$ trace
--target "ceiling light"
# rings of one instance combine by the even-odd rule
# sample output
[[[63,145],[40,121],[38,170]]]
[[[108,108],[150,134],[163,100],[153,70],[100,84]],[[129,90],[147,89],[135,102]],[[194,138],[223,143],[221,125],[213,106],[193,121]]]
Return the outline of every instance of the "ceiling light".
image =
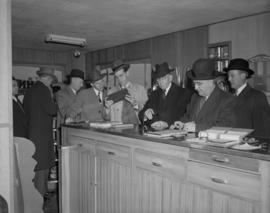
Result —
[[[73,45],[83,47],[85,46],[87,42],[86,43],[86,39],[80,38],[70,37],[58,35],[50,34],[48,34],[45,38],[45,42],[48,43],[56,43],[60,44]]]

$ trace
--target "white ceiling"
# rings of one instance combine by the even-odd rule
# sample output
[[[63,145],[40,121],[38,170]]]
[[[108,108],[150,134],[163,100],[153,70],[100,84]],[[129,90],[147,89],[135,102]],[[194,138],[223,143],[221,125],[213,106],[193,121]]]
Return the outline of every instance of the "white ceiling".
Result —
[[[181,30],[217,22],[234,18],[241,17],[270,10],[270,0],[12,0],[12,30],[13,46],[53,50],[65,50],[74,49],[74,47],[52,44],[45,44],[44,39],[45,35],[50,33],[67,36],[83,38],[87,38],[87,50],[92,50],[105,48],[125,43]]]

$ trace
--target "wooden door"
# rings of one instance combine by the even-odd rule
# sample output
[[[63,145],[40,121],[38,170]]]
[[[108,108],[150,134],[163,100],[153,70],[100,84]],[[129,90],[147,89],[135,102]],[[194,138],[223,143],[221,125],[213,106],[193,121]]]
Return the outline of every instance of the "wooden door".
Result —
[[[97,213],[127,213],[131,212],[131,153],[128,147],[118,145],[108,144],[103,143],[97,145],[97,204]]]
[[[81,145],[72,145],[74,146],[61,147],[61,178],[62,182],[60,187],[61,193],[62,212],[69,213],[95,213],[95,166],[96,160],[94,154],[90,151],[86,149]]]

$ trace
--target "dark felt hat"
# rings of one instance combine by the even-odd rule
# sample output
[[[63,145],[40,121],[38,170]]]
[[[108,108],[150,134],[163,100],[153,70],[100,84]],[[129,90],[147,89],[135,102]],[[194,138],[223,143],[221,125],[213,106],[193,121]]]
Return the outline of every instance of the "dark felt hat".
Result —
[[[173,70],[174,72],[174,69],[170,69],[170,68],[167,62],[165,62],[161,64],[156,64],[155,67],[155,78],[157,79],[162,77],[172,72]]]
[[[223,69],[225,72],[229,72],[231,70],[239,70],[246,71],[248,73],[249,77],[254,74],[254,71],[249,68],[249,62],[247,60],[240,58],[235,58],[237,59],[232,59],[229,64],[228,67]]]
[[[209,80],[214,79],[221,74],[219,72],[215,70],[215,64],[213,60],[212,59],[208,59],[202,58],[197,60],[196,60],[193,65],[191,70],[187,72],[187,75],[190,79],[195,80]]]
[[[82,78],[80,79],[84,80],[84,72],[78,69],[72,69],[70,73],[67,77],[70,78]]]
[[[108,74],[105,73],[101,73],[100,69],[99,68],[95,68],[91,73],[92,74],[88,76],[90,77],[84,81],[88,83],[93,83],[100,80]]]
[[[53,83],[56,83],[58,81],[56,76],[54,72],[54,69],[47,67],[40,67],[40,69],[35,73],[39,76],[43,76],[43,75],[47,76],[51,76],[53,79]]]
[[[124,69],[125,72],[129,69],[130,65],[125,63],[120,59],[118,59],[114,61],[113,64],[112,69],[114,73],[119,70],[122,69]]]

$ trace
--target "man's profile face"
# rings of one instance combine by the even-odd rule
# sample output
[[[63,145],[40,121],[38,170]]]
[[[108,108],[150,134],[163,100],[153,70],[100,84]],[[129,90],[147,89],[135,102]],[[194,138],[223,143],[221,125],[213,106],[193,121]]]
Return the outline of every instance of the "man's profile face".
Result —
[[[127,82],[128,75],[129,75],[128,71],[125,72],[124,69],[119,69],[121,70],[117,70],[115,73],[115,75],[118,81],[121,86],[125,86]]]
[[[231,86],[233,89],[237,89],[243,85],[246,81],[246,75],[247,75],[244,71],[236,70],[230,70],[228,73],[228,81],[230,82]]]
[[[167,89],[167,88],[171,82],[172,80],[172,75],[168,74],[164,76],[157,79],[158,86],[163,90]]]
[[[212,80],[193,80],[194,87],[196,91],[197,91],[200,96],[207,97],[210,95],[213,89],[214,85],[214,81]]]
[[[72,88],[76,91],[78,91],[83,85],[83,79],[77,77],[73,77],[71,78],[72,84]]]
[[[14,96],[18,94],[18,82],[16,80],[12,80],[12,95],[14,95]]]

